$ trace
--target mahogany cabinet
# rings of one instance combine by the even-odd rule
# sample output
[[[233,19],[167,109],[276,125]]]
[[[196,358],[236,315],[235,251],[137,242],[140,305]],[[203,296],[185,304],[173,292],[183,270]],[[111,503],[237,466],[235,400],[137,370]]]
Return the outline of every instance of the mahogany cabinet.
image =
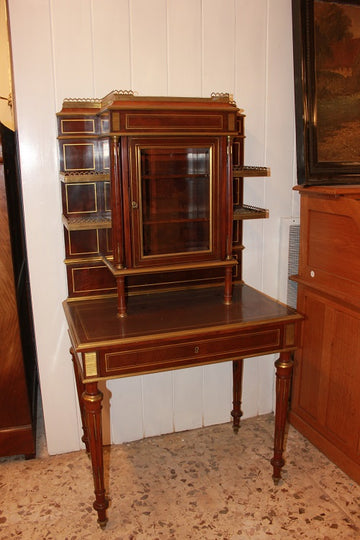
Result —
[[[298,283],[298,311],[306,316],[303,324],[302,347],[296,352],[294,366],[292,399],[290,420],[294,426],[341,468],[355,480],[360,483],[360,413],[359,400],[360,378],[360,186],[324,187],[298,188],[301,196],[300,245],[299,272],[295,279]]]
[[[244,204],[243,185],[244,177],[269,176],[268,168],[244,166],[244,114],[227,95],[214,95],[209,98],[183,98],[139,97],[129,93],[113,92],[101,100],[66,100],[58,116],[58,135],[63,201],[63,215],[68,283],[68,298],[63,304],[68,325],[73,363],[83,427],[83,440],[91,458],[96,499],[93,504],[101,527],[106,527],[108,502],[105,491],[101,423],[102,394],[97,381],[228,361],[233,361],[233,426],[236,432],[240,426],[243,359],[273,352],[280,355],[275,364],[277,378],[273,470],[274,482],[278,482],[284,461],[282,456],[292,365],[291,353],[298,345],[299,326],[303,318],[294,310],[245,285],[242,281],[242,223],[244,219],[267,217],[268,211]]]
[[[242,219],[267,217],[268,211],[243,204],[243,178],[250,176],[269,176],[269,170],[264,167],[244,167],[244,114],[226,94],[214,95],[210,98],[140,97],[130,92],[115,91],[100,99],[72,99],[64,101],[62,110],[58,114],[58,134],[63,204],[63,214],[69,299],[117,294],[119,316],[126,316],[126,296],[147,291],[176,289],[224,283],[224,302],[230,304],[233,281],[241,281],[242,237]]]
[[[35,439],[37,394],[38,379],[29,285],[23,223],[21,187],[17,163],[17,146],[14,132],[0,124],[0,235],[1,241],[0,292],[1,296],[0,339],[0,456],[24,454],[28,457],[34,456],[36,449]]]

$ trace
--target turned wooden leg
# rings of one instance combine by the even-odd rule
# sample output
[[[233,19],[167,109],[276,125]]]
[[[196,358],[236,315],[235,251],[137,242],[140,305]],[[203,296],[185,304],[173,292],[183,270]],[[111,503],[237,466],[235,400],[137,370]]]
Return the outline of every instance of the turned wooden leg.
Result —
[[[72,359],[74,371],[76,384],[78,398],[81,417],[83,433],[82,440],[85,444],[87,453],[91,450],[89,448],[88,435],[86,423],[85,406],[84,408],[83,394],[85,390],[85,387],[83,383],[77,362],[74,350],[71,347],[70,352]]]
[[[100,527],[104,528],[107,522],[106,511],[108,507],[109,503],[105,493],[102,436],[102,423],[101,419],[102,399],[103,395],[99,390],[96,382],[85,384],[85,390],[83,397],[85,408],[91,459],[95,492],[95,500],[93,504],[94,509],[98,512],[98,522]]]
[[[125,280],[124,276],[121,276],[116,279],[117,284],[118,302],[118,316],[122,318],[127,316],[126,315],[126,307],[125,286]]]
[[[276,400],[275,423],[274,446],[274,456],[271,461],[273,468],[273,479],[275,484],[277,484],[281,477],[281,468],[284,466],[283,449],[286,423],[291,379],[293,362],[292,361],[290,352],[283,352],[275,363],[276,369]]]
[[[224,303],[229,306],[232,302],[232,289],[233,285],[232,280],[232,268],[228,266],[225,270],[225,284],[224,299]]]
[[[242,393],[243,364],[243,359],[238,359],[240,360],[233,361],[233,409],[231,412],[233,419],[233,429],[236,434],[239,430],[240,424],[240,419],[242,415],[241,407]]]

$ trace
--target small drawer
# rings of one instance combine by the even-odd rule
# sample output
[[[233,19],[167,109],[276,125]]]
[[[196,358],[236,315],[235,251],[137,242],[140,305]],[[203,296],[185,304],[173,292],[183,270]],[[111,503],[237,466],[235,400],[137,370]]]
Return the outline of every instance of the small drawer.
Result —
[[[104,353],[102,357],[102,376],[115,376],[129,373],[157,371],[204,364],[255,355],[261,352],[265,353],[280,348],[281,334],[279,327],[250,332],[237,332],[227,336],[222,336],[205,339],[198,339],[185,342],[163,345],[158,345],[154,342],[132,349],[116,350]]]
[[[125,114],[125,131],[134,132],[150,130],[153,132],[169,131],[177,132],[182,131],[205,132],[206,131],[225,131],[227,127],[227,123],[225,123],[223,114],[195,113],[175,113],[163,112],[142,114],[144,112],[133,112]]]
[[[60,118],[59,133],[65,135],[90,134],[96,134],[96,118],[73,117],[75,118]]]

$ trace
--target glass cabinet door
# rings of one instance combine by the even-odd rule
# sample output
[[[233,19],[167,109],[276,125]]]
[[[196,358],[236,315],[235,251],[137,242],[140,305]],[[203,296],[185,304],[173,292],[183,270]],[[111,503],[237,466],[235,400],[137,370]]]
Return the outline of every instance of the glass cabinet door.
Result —
[[[160,258],[164,262],[165,257],[184,259],[194,256],[202,258],[207,257],[213,252],[213,199],[216,194],[214,178],[214,144],[182,144],[178,142],[172,144],[168,142],[163,144],[137,144],[135,148],[136,170],[136,181],[132,191],[135,198],[132,205],[136,212],[133,222],[137,235],[135,254],[136,264]]]

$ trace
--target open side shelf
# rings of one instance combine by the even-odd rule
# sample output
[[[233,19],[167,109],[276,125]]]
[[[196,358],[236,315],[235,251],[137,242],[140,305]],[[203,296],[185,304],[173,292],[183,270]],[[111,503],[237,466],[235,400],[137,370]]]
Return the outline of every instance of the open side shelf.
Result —
[[[187,269],[196,269],[236,267],[238,263],[235,258],[230,260],[194,262],[190,263],[170,264],[165,264],[152,267],[152,273],[170,272],[183,271]],[[115,277],[124,276],[146,274],[148,273],[148,267],[118,268],[114,265],[112,257],[104,257],[100,257]]]
[[[62,216],[62,220],[64,225],[68,231],[84,230],[101,229],[110,229],[112,225],[111,222],[111,213],[106,214],[88,217],[73,217],[69,218],[65,216]]]
[[[266,167],[254,166],[234,166],[233,169],[233,178],[257,177],[266,177],[270,176],[270,168]]]
[[[101,181],[110,181],[110,173],[104,171],[96,172],[98,171],[90,172],[85,172],[77,171],[75,172],[60,172],[60,180],[65,183],[73,183]]]
[[[251,219],[260,219],[269,217],[269,210],[250,205],[244,204],[235,204],[233,210],[233,218],[234,222]],[[241,183],[243,178],[256,177],[270,177],[270,168],[266,167],[241,165],[241,166],[233,166],[233,178],[238,180]]]
[[[244,205],[240,207],[234,207],[233,217],[234,221],[249,219],[254,219],[269,218],[269,212],[267,209],[259,208],[254,206],[248,205]]]

